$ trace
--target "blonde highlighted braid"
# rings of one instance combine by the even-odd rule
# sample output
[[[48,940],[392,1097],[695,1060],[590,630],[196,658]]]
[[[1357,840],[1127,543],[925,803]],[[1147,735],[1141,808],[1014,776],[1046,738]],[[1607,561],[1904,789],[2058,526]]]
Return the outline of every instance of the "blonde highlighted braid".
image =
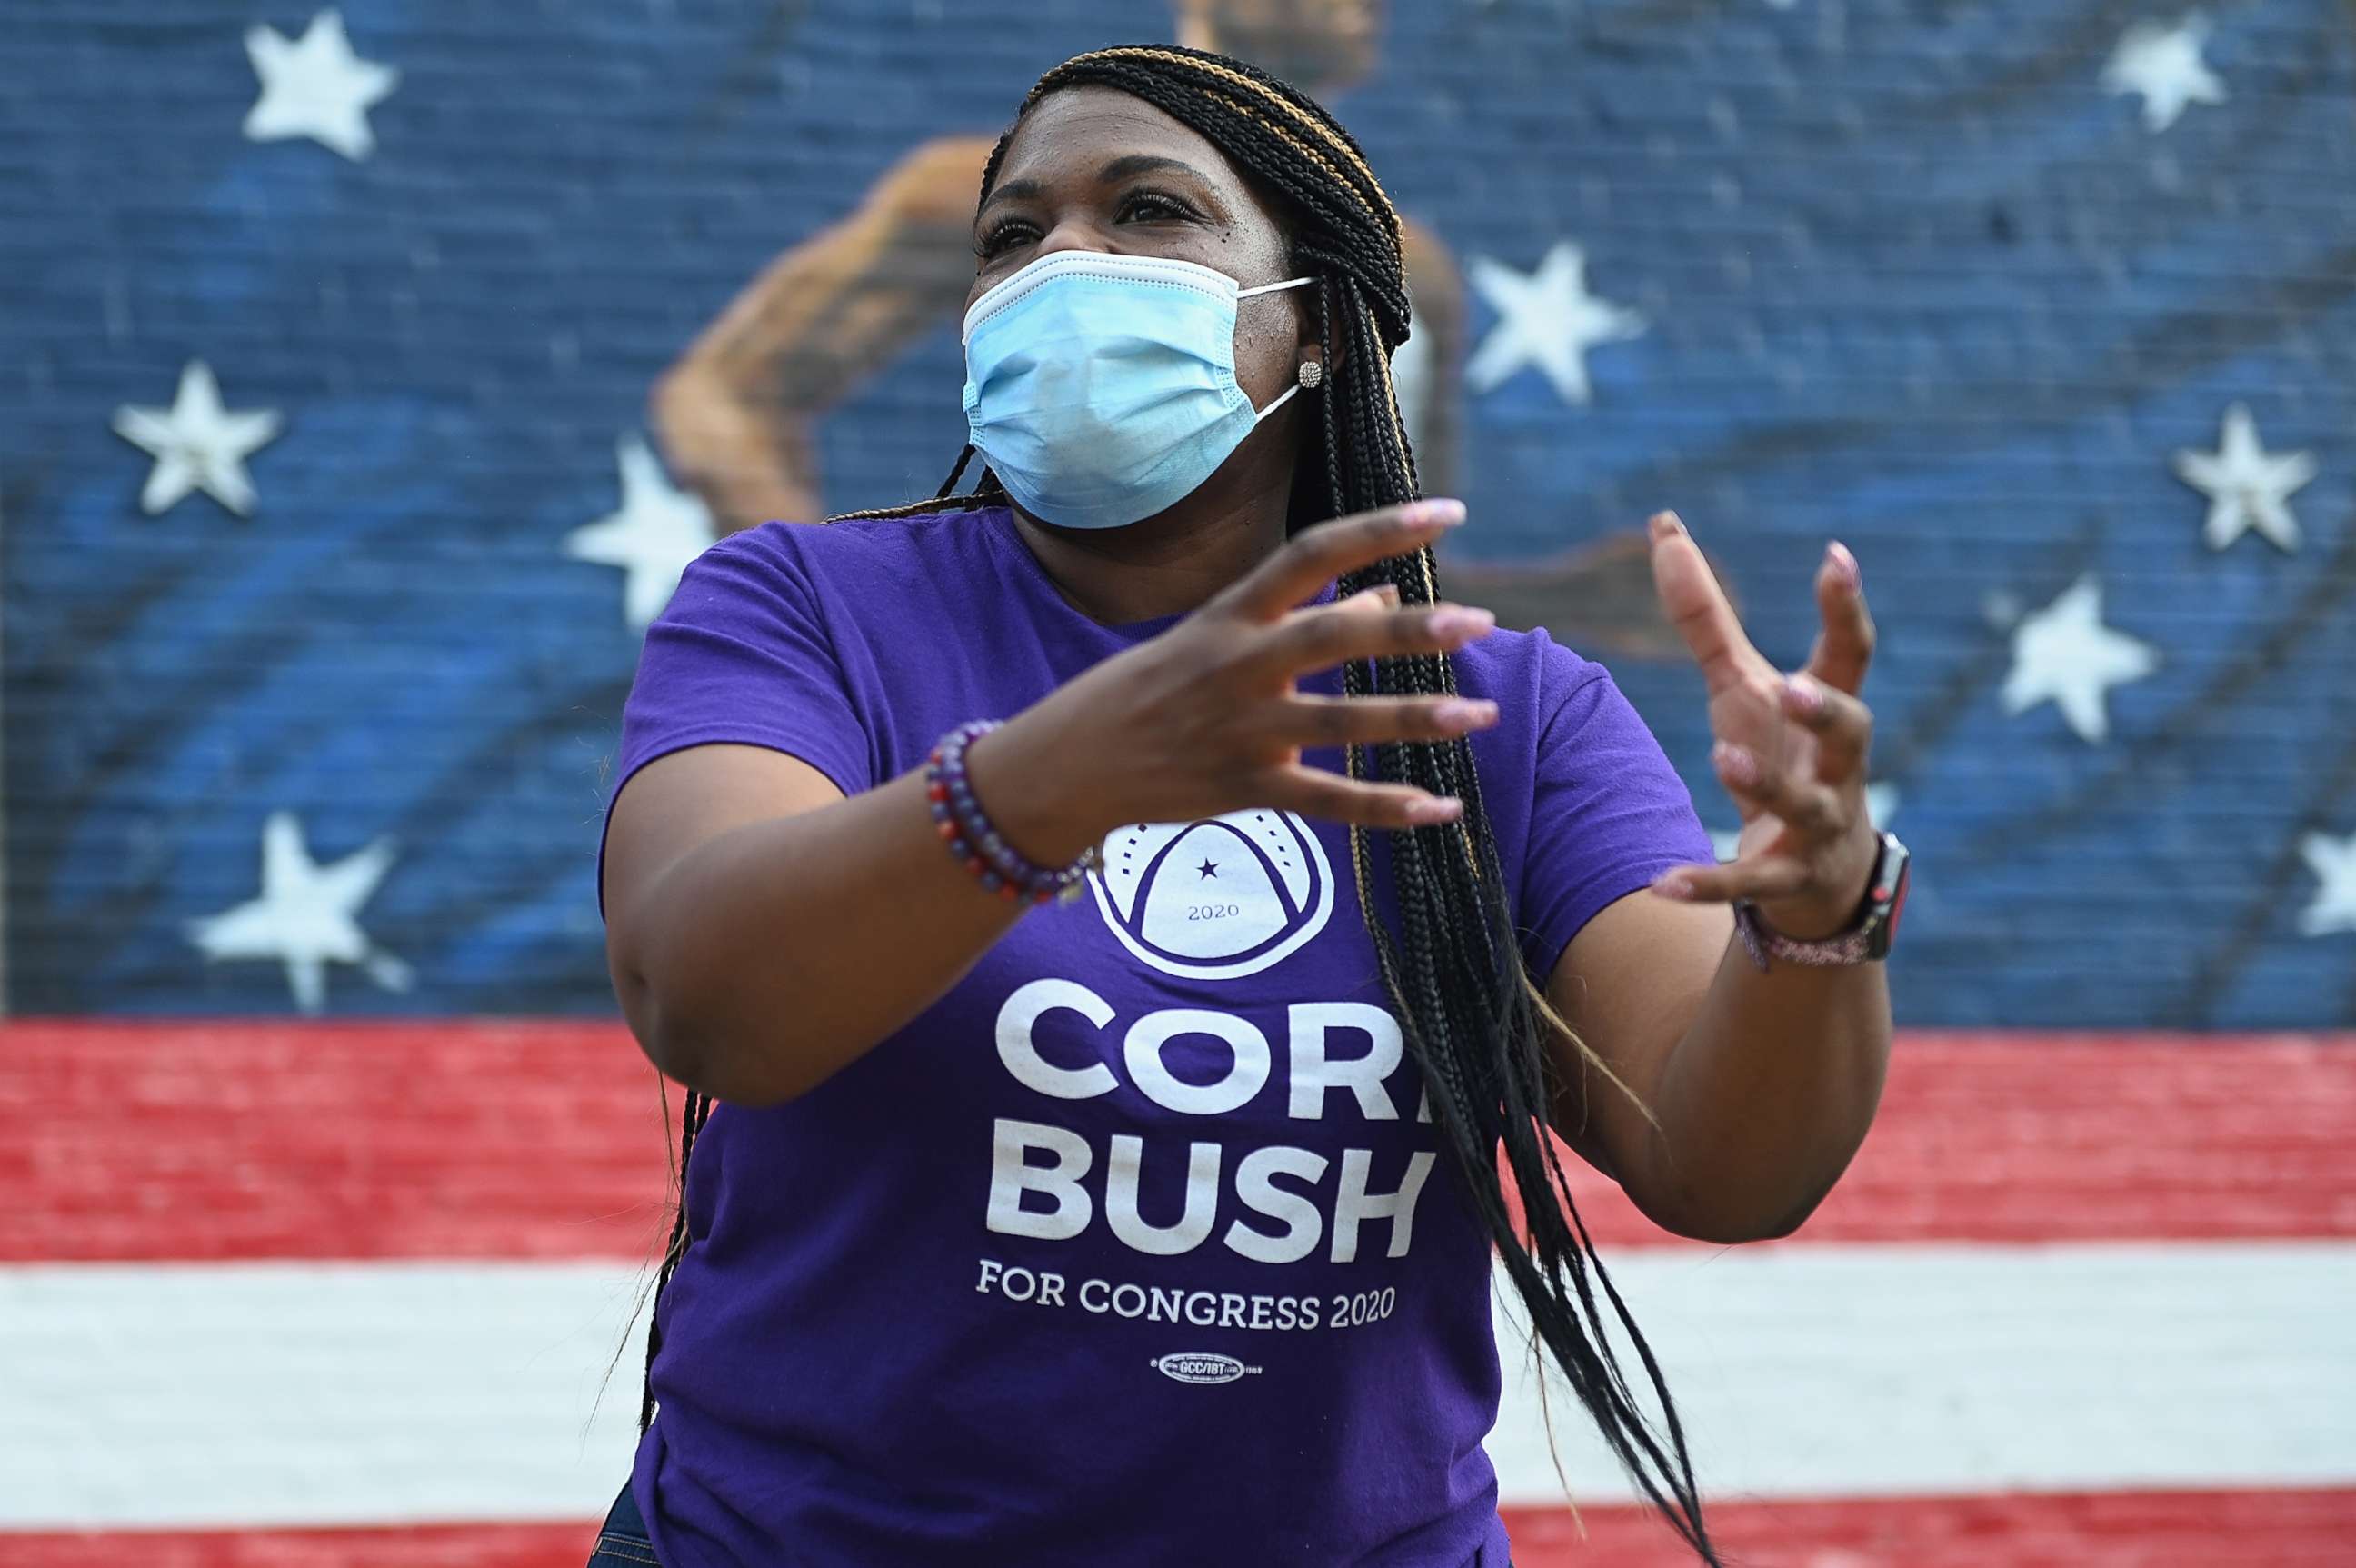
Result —
[[[1705,1528],[1684,1434],[1656,1360],[1595,1252],[1547,1131],[1556,1104],[1582,1104],[1586,1084],[1564,1085],[1554,1047],[1569,1041],[1587,1073],[1636,1098],[1557,1014],[1524,961],[1470,746],[1460,741],[1350,746],[1345,765],[1352,779],[1408,783],[1465,802],[1458,822],[1384,834],[1399,927],[1394,932],[1376,913],[1377,843],[1364,827],[1350,830],[1351,863],[1381,977],[1453,1156],[1453,1166],[1544,1346],[1630,1477],[1706,1564],[1721,1564]],[[1418,497],[1420,488],[1388,360],[1410,331],[1399,217],[1354,139],[1325,110],[1292,88],[1240,60],[1170,44],[1103,48],[1068,59],[1039,79],[987,163],[980,195],[987,198],[1022,115],[1055,91],[1091,84],[1130,93],[1205,136],[1274,201],[1291,238],[1293,271],[1323,280],[1312,299],[1327,376],[1315,430],[1298,460],[1290,530]],[[1347,695],[1454,693],[1456,671],[1446,655],[1419,655],[1344,665]],[[1428,547],[1347,575],[1342,596],[1387,583],[1408,606],[1440,599],[1438,564]],[[1005,503],[1004,492],[985,467],[971,492],[951,493],[974,454],[967,446],[935,499],[837,518],[890,518]],[[1659,1434],[1635,1402],[1607,1338],[1604,1301],[1636,1350],[1661,1412]],[[707,1109],[691,1103],[681,1127],[681,1163]],[[683,1215],[661,1276],[666,1282],[684,1244]]]

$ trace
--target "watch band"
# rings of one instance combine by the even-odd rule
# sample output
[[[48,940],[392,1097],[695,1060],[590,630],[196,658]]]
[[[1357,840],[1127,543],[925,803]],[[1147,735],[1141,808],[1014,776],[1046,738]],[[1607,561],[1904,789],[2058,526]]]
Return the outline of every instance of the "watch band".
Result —
[[[1773,959],[1808,967],[1837,967],[1882,960],[1889,953],[1903,908],[1911,873],[1911,855],[1897,835],[1885,831],[1878,835],[1881,846],[1857,917],[1847,929],[1822,939],[1801,941],[1768,927],[1751,900],[1738,900],[1734,906],[1736,931],[1754,966],[1765,972]]]

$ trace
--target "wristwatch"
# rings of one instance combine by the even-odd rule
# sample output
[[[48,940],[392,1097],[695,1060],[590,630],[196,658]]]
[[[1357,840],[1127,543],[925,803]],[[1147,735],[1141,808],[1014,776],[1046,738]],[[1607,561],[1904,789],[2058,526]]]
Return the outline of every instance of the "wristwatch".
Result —
[[[1879,832],[1879,852],[1858,912],[1847,930],[1816,940],[1799,940],[1775,931],[1762,919],[1754,904],[1740,899],[1733,905],[1737,932],[1753,963],[1763,972],[1773,958],[1805,966],[1832,967],[1882,961],[1890,950],[1905,902],[1910,880],[1910,853],[1893,832]]]

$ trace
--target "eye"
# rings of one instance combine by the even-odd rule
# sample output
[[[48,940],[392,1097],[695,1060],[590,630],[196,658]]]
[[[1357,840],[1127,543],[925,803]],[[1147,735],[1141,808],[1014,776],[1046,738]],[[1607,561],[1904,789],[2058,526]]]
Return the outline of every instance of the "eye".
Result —
[[[977,256],[985,261],[994,257],[1022,242],[1025,236],[1036,237],[1035,226],[1022,219],[1010,217],[1001,220],[987,230],[976,242],[974,247]]]
[[[1141,188],[1128,193],[1122,199],[1117,216],[1124,220],[1134,217],[1146,221],[1189,220],[1199,216],[1192,206],[1172,194],[1151,188]]]

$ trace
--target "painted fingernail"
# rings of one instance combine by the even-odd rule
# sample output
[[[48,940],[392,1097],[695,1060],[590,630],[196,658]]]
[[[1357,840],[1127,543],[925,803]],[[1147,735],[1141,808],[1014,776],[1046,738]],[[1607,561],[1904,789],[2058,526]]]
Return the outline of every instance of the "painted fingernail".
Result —
[[[1756,758],[1747,748],[1719,741],[1713,748],[1712,757],[1715,765],[1727,780],[1737,787],[1747,788],[1756,784],[1759,778],[1759,769]]]
[[[1691,882],[1681,875],[1672,873],[1665,875],[1651,886],[1651,891],[1659,897],[1676,901],[1690,901],[1695,894]]]
[[[1813,679],[1803,673],[1786,677],[1785,687],[1788,703],[1794,713],[1801,716],[1811,716],[1820,711],[1824,703],[1824,692]]]
[[[1408,504],[1403,510],[1403,518],[1412,526],[1438,525],[1442,526],[1454,526],[1463,522],[1468,515],[1462,500],[1447,498],[1430,498]]]
[[[1861,591],[1861,565],[1846,545],[1837,541],[1829,542],[1827,553],[1851,593]]]
[[[1498,706],[1494,701],[1451,698],[1441,701],[1436,707],[1436,717],[1441,725],[1451,728],[1485,727],[1495,723],[1499,715]]]
[[[1406,814],[1412,824],[1424,825],[1442,823],[1455,820],[1462,813],[1462,800],[1454,797],[1428,797],[1409,802]]]
[[[1437,638],[1473,639],[1485,635],[1494,628],[1495,618],[1492,612],[1465,607],[1448,607],[1435,612],[1430,622],[1430,629]]]

